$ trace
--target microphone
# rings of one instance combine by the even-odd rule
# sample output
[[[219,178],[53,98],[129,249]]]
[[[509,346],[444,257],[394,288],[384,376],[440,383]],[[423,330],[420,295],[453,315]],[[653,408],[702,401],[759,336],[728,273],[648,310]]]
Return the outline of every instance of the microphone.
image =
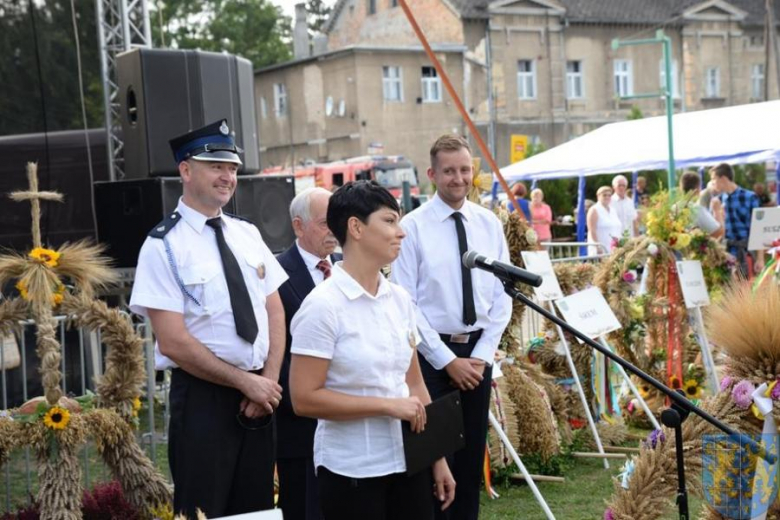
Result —
[[[526,284],[535,287],[541,286],[543,281],[542,277],[529,271],[517,267],[513,265],[497,261],[480,254],[474,250],[463,253],[462,262],[464,266],[470,269],[478,268],[492,273],[497,277],[501,279]]]

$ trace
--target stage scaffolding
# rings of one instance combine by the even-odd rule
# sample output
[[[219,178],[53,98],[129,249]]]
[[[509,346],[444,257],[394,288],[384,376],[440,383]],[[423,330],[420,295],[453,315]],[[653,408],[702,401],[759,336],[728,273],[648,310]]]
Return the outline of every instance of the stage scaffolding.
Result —
[[[138,47],[148,48],[152,47],[149,13],[146,0],[95,0],[104,100],[105,125],[107,134],[107,149],[110,180],[120,180],[124,178],[124,146],[121,130],[121,113],[117,64],[117,55]]]

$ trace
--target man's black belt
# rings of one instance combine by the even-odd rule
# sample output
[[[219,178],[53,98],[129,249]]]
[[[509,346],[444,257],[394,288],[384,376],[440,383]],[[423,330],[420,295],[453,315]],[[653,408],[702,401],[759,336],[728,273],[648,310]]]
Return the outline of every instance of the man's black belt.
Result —
[[[442,341],[446,343],[461,344],[473,344],[477,342],[481,336],[484,330],[480,329],[479,330],[458,334],[439,334]]]

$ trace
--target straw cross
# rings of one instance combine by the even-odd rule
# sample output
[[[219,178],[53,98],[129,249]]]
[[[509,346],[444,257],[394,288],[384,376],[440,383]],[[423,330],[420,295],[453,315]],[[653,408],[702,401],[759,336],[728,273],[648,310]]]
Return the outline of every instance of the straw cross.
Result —
[[[31,162],[27,164],[27,173],[29,184],[29,191],[14,191],[8,196],[13,200],[19,202],[30,201],[31,205],[32,225],[32,239],[34,248],[42,247],[40,223],[41,213],[40,200],[63,202],[63,195],[57,192],[49,191],[39,191],[38,187],[37,164]]]

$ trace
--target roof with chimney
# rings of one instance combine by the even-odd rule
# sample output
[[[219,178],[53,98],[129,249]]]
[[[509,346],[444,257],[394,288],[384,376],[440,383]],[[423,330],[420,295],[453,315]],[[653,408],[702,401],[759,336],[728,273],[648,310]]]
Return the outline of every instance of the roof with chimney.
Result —
[[[765,18],[765,0],[561,0],[442,0],[458,13],[464,19],[489,19],[489,8],[538,7],[565,11],[564,16],[569,23],[602,24],[637,24],[668,25],[678,24],[686,17],[701,14],[716,14],[729,15],[747,26],[763,26]],[[324,27],[324,32],[329,32],[346,5],[352,0],[338,0],[334,6],[331,16]],[[780,13],[780,0],[773,0],[775,8],[775,17]]]

